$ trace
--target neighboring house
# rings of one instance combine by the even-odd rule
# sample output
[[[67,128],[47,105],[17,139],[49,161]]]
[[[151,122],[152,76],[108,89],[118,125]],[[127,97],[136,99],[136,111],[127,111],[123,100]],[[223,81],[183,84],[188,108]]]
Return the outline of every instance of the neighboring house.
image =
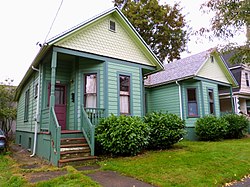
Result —
[[[239,64],[232,64],[229,59],[232,57],[233,53],[222,54],[222,58],[227,65],[228,65],[230,70],[234,76],[238,83],[239,87],[233,89],[233,98],[235,105],[235,113],[240,113],[242,112],[243,114],[250,115],[250,67],[246,65],[238,63]],[[223,91],[220,93],[221,109],[224,112],[230,112],[232,111],[229,105],[230,97],[230,93],[226,91]]]
[[[210,114],[220,116],[220,112],[219,91],[226,89],[230,92],[231,88],[237,86],[237,83],[226,65],[221,59],[218,53],[213,49],[211,49],[200,53],[165,65],[165,70],[148,76],[149,77],[145,80],[146,92],[146,112],[159,111],[168,112],[176,114],[186,121],[186,124],[188,133],[186,138],[194,140],[196,137],[194,130],[194,124],[198,118],[203,117]]]
[[[0,83],[0,103],[6,105],[4,106],[0,105],[0,108],[1,110],[2,108],[5,112],[5,109],[9,108],[11,111],[8,112],[8,118],[7,120],[5,115],[5,117],[1,116],[1,111],[0,114],[0,129],[1,129],[6,133],[8,133],[8,135],[10,138],[14,138],[16,127],[15,113],[13,113],[17,106],[16,102],[12,102],[13,97],[16,89],[16,86],[9,85],[3,84]],[[3,103],[1,103],[2,101],[1,102],[2,98],[4,100]],[[3,90],[3,93],[1,93],[2,92]],[[6,98],[7,97],[9,98]]]
[[[48,160],[55,165],[59,165],[63,163],[78,160],[93,158],[94,154],[94,126],[100,117],[108,116],[112,113],[116,115],[125,114],[125,115],[144,116],[144,90],[143,79],[145,75],[164,69],[162,64],[125,17],[118,8],[115,7],[81,24],[76,27],[61,34],[44,43],[18,87],[16,94],[16,99],[18,103],[16,139],[16,143],[27,149],[33,150],[31,157],[35,154]],[[88,146],[84,142],[86,138]],[[70,158],[66,157],[71,154]]]

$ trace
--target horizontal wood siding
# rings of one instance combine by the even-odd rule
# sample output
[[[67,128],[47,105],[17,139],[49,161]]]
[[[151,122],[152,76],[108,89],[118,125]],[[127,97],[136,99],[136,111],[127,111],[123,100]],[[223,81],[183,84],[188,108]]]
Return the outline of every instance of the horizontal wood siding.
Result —
[[[173,113],[178,115],[179,117],[180,115],[179,93],[178,89],[179,89],[177,85],[175,84],[168,84],[170,85],[165,85],[158,87],[147,89],[146,97],[147,96],[146,100],[147,112],[159,111]]]
[[[215,114],[216,116],[220,116],[220,106],[219,101],[218,88],[218,84],[214,83],[208,82],[203,81],[202,84],[202,89],[204,101],[204,115],[206,115],[210,114],[209,99],[208,93],[208,89],[212,89],[214,94],[214,102]]]
[[[22,90],[20,97],[18,101],[17,110],[17,119],[16,130],[22,131],[33,132],[35,123],[34,119],[36,116],[36,102],[37,98],[35,98],[35,85],[37,84],[38,80],[38,72],[34,72],[34,73],[28,81],[24,88]],[[24,117],[25,101],[25,94],[28,89],[29,91],[29,100],[28,117],[28,121],[24,121]]]
[[[107,92],[108,96],[108,114],[110,115],[111,113],[115,115],[119,115],[118,112],[119,111],[118,106],[119,106],[118,102],[118,89],[119,91],[118,84],[118,75],[121,74],[127,75],[131,76],[131,84],[132,82],[131,89],[131,93],[130,98],[132,99],[131,104],[132,115],[137,116],[141,116],[142,114],[142,108],[141,97],[142,91],[140,85],[141,85],[140,68],[138,67],[134,67],[127,65],[119,64],[108,62],[108,88]]]
[[[104,64],[105,63],[97,61],[90,59],[80,58],[79,63],[78,83],[77,98],[78,105],[77,114],[79,120],[78,121],[78,129],[79,129],[81,125],[80,123],[81,107],[83,106],[84,102],[84,74],[95,73],[97,73],[97,90],[98,100],[97,107],[100,108],[105,108],[104,105],[104,86],[103,88],[104,82],[104,76],[103,72]]]

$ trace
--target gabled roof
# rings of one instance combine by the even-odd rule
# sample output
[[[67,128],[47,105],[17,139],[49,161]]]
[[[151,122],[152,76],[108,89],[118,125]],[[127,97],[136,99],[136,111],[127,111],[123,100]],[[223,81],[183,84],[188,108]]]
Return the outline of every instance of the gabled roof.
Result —
[[[216,49],[210,49],[197,54],[169,63],[164,66],[165,68],[164,70],[154,74],[150,75],[144,82],[146,86],[156,86],[182,80],[192,78],[198,75],[199,72],[207,61],[210,56],[210,54],[216,52]],[[231,73],[228,69],[226,64],[221,61],[224,67],[223,70],[227,75],[231,79],[229,80],[232,84],[233,85],[237,85],[237,84],[234,78]]]
[[[47,45],[51,45],[56,44],[60,41],[67,37],[72,35],[84,27],[86,27],[92,23],[97,21],[110,14],[112,14],[116,15],[121,22],[125,27],[129,33],[135,36],[135,40],[134,41],[139,43],[139,46],[147,53],[147,57],[150,58],[151,61],[156,68],[157,70],[161,70],[165,67],[162,64],[162,63],[151,49],[146,43],[140,35],[121,11],[120,10],[118,7],[112,7],[112,8],[105,11],[97,15],[92,18],[87,20],[64,32],[50,39],[46,42]]]
[[[16,95],[16,99],[20,93],[21,89],[26,81],[32,73],[33,72],[32,67],[38,67],[41,60],[52,47],[52,46],[56,44],[60,41],[68,37],[84,27],[85,27],[92,23],[97,21],[106,16],[110,14],[115,14],[119,20],[124,25],[128,32],[134,36],[135,40],[146,54],[147,56],[156,68],[156,72],[157,71],[164,69],[164,67],[161,62],[150,48],[139,34],[128,20],[121,11],[116,7],[114,7],[92,18],[87,20],[76,26],[50,39],[41,45],[41,47],[38,53],[31,64],[24,77],[18,86]]]

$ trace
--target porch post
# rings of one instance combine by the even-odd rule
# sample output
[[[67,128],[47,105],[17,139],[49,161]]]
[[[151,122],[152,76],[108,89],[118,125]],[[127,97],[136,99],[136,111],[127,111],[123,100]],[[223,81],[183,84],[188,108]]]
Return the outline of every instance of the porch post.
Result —
[[[56,78],[55,80],[56,75],[56,71],[57,59],[57,52],[53,51],[52,54],[51,69],[51,83],[50,98],[50,111],[53,107],[54,109],[55,103],[55,86]]]
[[[235,100],[233,96],[232,86],[230,86],[230,96],[232,109],[232,113],[235,113]]]

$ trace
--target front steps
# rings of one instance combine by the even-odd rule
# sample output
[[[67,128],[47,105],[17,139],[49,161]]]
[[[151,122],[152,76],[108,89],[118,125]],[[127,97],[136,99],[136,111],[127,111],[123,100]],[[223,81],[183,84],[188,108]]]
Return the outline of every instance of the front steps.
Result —
[[[60,154],[60,160],[58,161],[59,167],[70,164],[73,165],[80,162],[84,162],[92,160],[96,160],[98,158],[95,156],[91,156],[90,151],[89,145],[87,144],[86,139],[82,137],[84,135],[81,135],[81,137],[78,135],[74,137],[73,136],[72,134],[67,136],[67,135],[63,134],[61,139]]]

